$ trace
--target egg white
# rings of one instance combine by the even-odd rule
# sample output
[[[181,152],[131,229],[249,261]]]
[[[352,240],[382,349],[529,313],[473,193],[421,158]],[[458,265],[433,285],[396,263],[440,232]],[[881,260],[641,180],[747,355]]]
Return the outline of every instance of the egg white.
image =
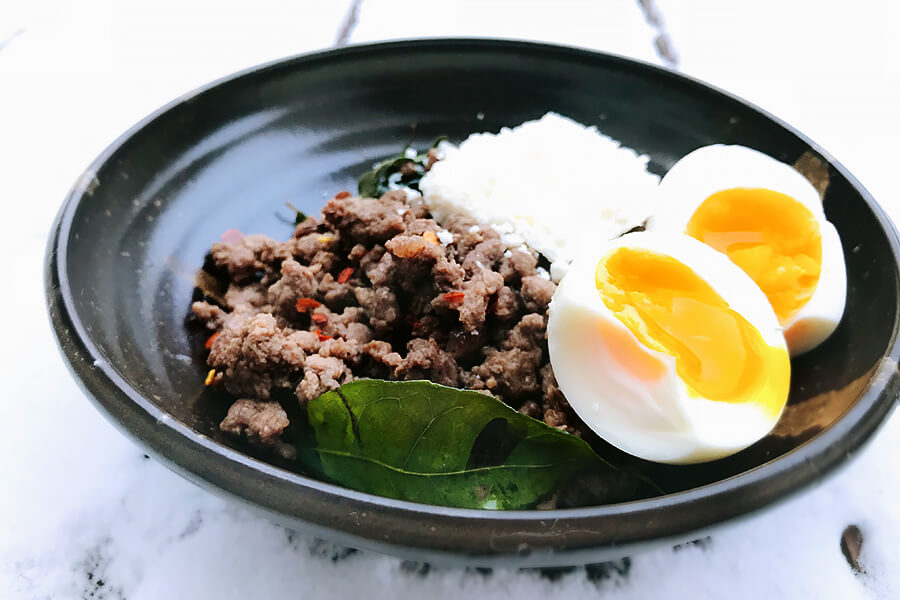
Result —
[[[648,220],[647,231],[673,231],[684,232],[690,219],[702,203],[712,195],[723,190],[737,188],[763,188],[779,192],[790,196],[807,208],[815,217],[820,229],[822,248],[822,260],[819,281],[809,301],[783,325],[791,355],[796,356],[819,345],[837,328],[843,314],[846,298],[846,270],[843,251],[838,233],[834,227],[826,218],[818,192],[804,176],[790,166],[756,150],[736,145],[712,145],[697,149],[679,160],[661,180],[659,190],[659,211]]]
[[[596,433],[621,450],[644,459],[665,463],[682,464],[712,460],[737,452],[765,436],[776,423],[779,415],[752,403],[734,403],[710,400],[692,395],[676,372],[674,357],[643,346],[644,350],[664,363],[667,368],[663,377],[653,383],[638,379],[622,368],[611,355],[601,333],[591,325],[601,320],[622,332],[639,345],[637,338],[605,305],[595,283],[595,272],[599,260],[617,247],[641,248],[670,256],[689,267],[757,330],[768,345],[787,350],[776,315],[762,292],[750,278],[724,255],[688,236],[674,233],[633,233],[597,247],[577,258],[558,288],[549,307],[548,343],[551,362],[560,388],[579,417]]]

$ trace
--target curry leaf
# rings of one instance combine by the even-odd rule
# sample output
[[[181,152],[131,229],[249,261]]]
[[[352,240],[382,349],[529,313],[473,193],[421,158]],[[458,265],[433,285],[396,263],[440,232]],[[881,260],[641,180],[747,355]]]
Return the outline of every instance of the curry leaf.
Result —
[[[360,195],[366,197],[379,197],[389,190],[407,187],[418,191],[418,185],[425,173],[424,161],[426,157],[417,155],[410,157],[405,154],[401,154],[377,164],[371,171],[361,176],[358,183],[358,190]]]
[[[298,225],[303,222],[308,218],[306,214],[289,202],[285,202],[286,206],[291,209],[295,213],[294,224]]]
[[[418,153],[410,147],[406,147],[403,152],[378,163],[372,169],[361,176],[358,181],[358,192],[361,196],[378,198],[389,190],[407,188],[419,191],[419,184],[426,172],[426,166],[428,159],[428,153]],[[445,136],[440,136],[433,141],[431,148],[435,148],[442,142],[449,139]]]
[[[496,399],[479,393],[441,386],[425,381],[357,380],[320,396],[308,404],[309,433],[300,457],[327,479],[356,490],[417,502],[469,508],[519,509],[533,507],[587,468],[614,471],[582,440],[515,411]]]

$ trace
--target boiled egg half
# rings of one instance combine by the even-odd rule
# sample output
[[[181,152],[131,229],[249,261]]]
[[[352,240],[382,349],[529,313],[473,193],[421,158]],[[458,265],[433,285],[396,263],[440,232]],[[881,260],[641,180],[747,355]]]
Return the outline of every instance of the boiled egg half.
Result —
[[[776,423],[788,397],[791,361],[776,313],[759,287],[727,256],[689,236],[675,232],[631,233],[584,253],[574,261],[555,294],[549,308],[548,335],[549,355],[560,389],[581,419],[600,436],[624,451],[649,461],[680,464],[712,460],[735,453],[765,436]]]
[[[724,253],[750,276],[768,297],[783,328],[791,356],[811,350],[826,339],[840,322],[846,300],[846,273],[843,253],[837,230],[826,219],[818,192],[804,176],[790,166],[752,149],[741,146],[712,145],[695,150],[677,162],[660,182],[660,209],[648,224],[647,229],[682,232]]]

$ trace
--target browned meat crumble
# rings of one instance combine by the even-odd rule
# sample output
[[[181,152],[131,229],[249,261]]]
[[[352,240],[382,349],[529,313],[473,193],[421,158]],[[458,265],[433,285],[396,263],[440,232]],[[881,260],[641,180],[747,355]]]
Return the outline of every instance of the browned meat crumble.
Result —
[[[445,231],[432,219],[420,200],[410,200],[399,190],[375,199],[339,194],[325,205],[320,218],[306,218],[287,241],[279,242],[263,235],[226,236],[230,241],[213,244],[206,268],[225,285],[220,307],[207,300],[193,303],[192,315],[212,332],[208,364],[216,372],[213,380],[236,398],[220,429],[265,446],[275,446],[289,423],[288,415],[276,399],[289,389],[302,404],[355,378],[421,379],[492,394],[524,413],[578,435],[582,427],[556,385],[546,347],[546,313],[556,285],[538,274],[536,256],[524,249],[507,250],[494,230],[462,216],[448,220]]]

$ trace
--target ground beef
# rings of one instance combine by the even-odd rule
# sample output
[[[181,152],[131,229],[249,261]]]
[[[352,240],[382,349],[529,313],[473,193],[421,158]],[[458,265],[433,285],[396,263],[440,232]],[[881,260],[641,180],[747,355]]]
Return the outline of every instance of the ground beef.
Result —
[[[225,241],[216,243],[212,246],[211,253],[216,265],[225,268],[232,281],[239,283],[244,282],[255,277],[261,278],[271,271],[274,265],[290,255],[289,247],[263,235],[248,235],[230,243]]]
[[[352,379],[351,372],[345,363],[338,357],[329,355],[313,354],[307,360],[305,373],[296,390],[296,394],[301,403],[307,402],[326,392],[336,388]]]
[[[499,289],[494,300],[494,304],[488,308],[488,312],[500,320],[508,320],[513,318],[519,314],[521,303],[519,299],[519,295],[510,287],[505,285]]]
[[[537,312],[546,310],[552,297],[556,290],[556,286],[553,282],[538,276],[531,276],[522,277],[521,284],[521,294],[526,310]]]
[[[313,268],[303,265],[292,258],[283,262],[281,266],[281,278],[268,289],[267,300],[278,314],[285,315],[293,315],[296,311],[297,298],[304,297],[314,298],[318,293],[319,284],[317,274],[322,267]]]
[[[473,372],[484,381],[487,389],[497,394],[510,404],[517,405],[538,395],[540,389],[539,372],[546,355],[544,348],[545,324],[543,316],[535,313],[525,315],[517,325],[510,331],[502,342],[500,349],[490,347],[485,351],[486,359],[482,364],[474,367]],[[554,423],[554,427],[565,423]]]
[[[218,330],[222,325],[227,314],[222,308],[206,301],[197,301],[192,304],[191,310],[194,316],[200,322],[204,323],[206,327],[211,330]]]
[[[426,379],[442,385],[457,387],[459,367],[451,355],[441,349],[433,339],[414,338],[407,343],[407,355],[395,370],[395,377],[399,379],[411,380],[418,379]]]
[[[393,351],[390,343],[382,341],[371,341],[363,347],[363,351],[370,357],[377,362],[394,370],[402,364],[403,359],[399,353]]]
[[[287,386],[294,375],[303,369],[309,345],[304,343],[304,334],[291,329],[279,327],[274,316],[269,313],[255,313],[251,307],[239,307],[225,318],[222,328],[212,340],[208,362],[209,366],[224,373],[224,384],[227,391],[233,394],[261,400],[268,400],[274,388]]]
[[[252,283],[244,286],[233,285],[229,287],[225,294],[224,299],[227,307],[232,310],[238,307],[249,307],[255,309],[272,311],[268,306],[267,291],[265,286],[257,283]]]
[[[406,230],[401,216],[405,210],[405,204],[393,197],[379,199],[355,197],[335,198],[328,202],[323,210],[323,218],[332,228],[356,243],[378,243],[383,242]]]
[[[492,394],[524,413],[576,434],[583,428],[556,385],[546,347],[546,311],[556,285],[539,274],[536,255],[525,248],[507,250],[495,231],[466,217],[452,217],[439,227],[419,199],[408,200],[404,192],[390,192],[378,200],[340,194],[325,205],[321,218],[311,217],[297,225],[291,239],[281,243],[264,236],[242,236],[233,230],[212,248],[205,268],[223,287],[221,307],[209,298],[192,304],[193,320],[216,332],[209,343],[208,365],[216,371],[210,381],[237,397],[221,426],[222,431],[271,447],[289,425],[287,414],[274,399],[295,396],[300,405],[355,378],[424,379]]]
[[[518,249],[509,251],[505,255],[501,262],[499,272],[504,277],[504,281],[509,284],[521,281],[522,277],[531,275],[535,273],[537,262],[536,257],[527,252]]]
[[[264,445],[274,445],[289,424],[287,415],[281,406],[276,402],[267,402],[257,401],[245,398],[240,398],[233,403],[229,409],[227,415],[220,425],[221,430],[234,435],[246,437],[249,441],[260,443]]]

